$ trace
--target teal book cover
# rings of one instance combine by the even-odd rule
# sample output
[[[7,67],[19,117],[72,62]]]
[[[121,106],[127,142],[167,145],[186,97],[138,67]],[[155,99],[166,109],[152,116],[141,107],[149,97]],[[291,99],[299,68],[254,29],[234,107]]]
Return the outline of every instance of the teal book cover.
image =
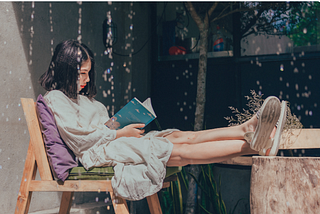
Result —
[[[111,129],[115,130],[120,129],[130,124],[137,123],[144,123],[145,125],[146,126],[156,118],[155,112],[154,111],[152,107],[150,98],[146,99],[142,104],[137,98],[134,98],[129,102],[119,111],[105,123],[106,126]]]

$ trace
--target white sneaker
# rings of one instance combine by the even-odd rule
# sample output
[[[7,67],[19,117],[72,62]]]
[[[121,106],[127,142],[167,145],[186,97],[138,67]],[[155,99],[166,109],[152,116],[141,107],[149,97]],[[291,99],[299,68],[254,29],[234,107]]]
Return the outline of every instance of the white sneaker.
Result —
[[[273,139],[273,143],[270,151],[268,155],[269,156],[276,156],[278,152],[281,138],[281,136],[284,126],[286,122],[287,110],[287,103],[286,101],[282,101],[281,106],[281,111],[279,119],[277,125],[277,129],[275,135]]]
[[[279,119],[281,109],[280,106],[280,102],[278,98],[274,96],[269,96],[264,102],[262,106],[259,110],[259,114],[257,114],[258,122],[256,129],[252,138],[252,141],[250,142],[250,146],[253,150],[260,151],[270,146],[270,136],[272,131],[276,125],[276,124]]]
[[[271,139],[270,140],[270,135],[266,142],[266,147],[265,147],[260,150],[256,150],[259,151],[259,155],[264,156],[266,155],[268,149],[269,150],[270,149],[268,156],[276,156],[278,152],[279,147],[281,138],[281,135],[286,121],[287,111],[287,103],[286,101],[282,101],[281,105],[281,109],[279,119],[277,122],[276,126],[277,128],[276,132],[273,138]],[[245,134],[244,138],[251,146],[253,138],[255,132],[248,132],[246,133]]]

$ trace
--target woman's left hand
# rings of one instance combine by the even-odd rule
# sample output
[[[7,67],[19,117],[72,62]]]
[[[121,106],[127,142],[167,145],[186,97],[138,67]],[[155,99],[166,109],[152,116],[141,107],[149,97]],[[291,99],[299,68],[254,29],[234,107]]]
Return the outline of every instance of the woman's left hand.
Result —
[[[146,125],[144,124],[130,124],[121,129],[117,130],[117,134],[116,138],[123,137],[135,137],[139,138],[143,136],[142,134],[146,131],[144,129],[140,129],[142,128]]]

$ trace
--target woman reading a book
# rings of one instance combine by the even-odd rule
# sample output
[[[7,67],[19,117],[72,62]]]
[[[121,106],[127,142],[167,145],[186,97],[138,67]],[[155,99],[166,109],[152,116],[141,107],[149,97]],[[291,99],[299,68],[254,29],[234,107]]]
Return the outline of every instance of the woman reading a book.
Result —
[[[166,171],[166,166],[184,166],[190,164],[203,164],[219,162],[242,155],[263,153],[267,154],[271,151],[272,155],[276,155],[278,149],[280,137],[285,117],[285,107],[280,105],[280,101],[275,97],[268,97],[264,102],[258,114],[246,122],[238,126],[199,131],[181,131],[174,129],[170,129],[162,131],[152,131],[146,134],[142,129],[145,124],[132,124],[118,130],[110,130],[105,124],[109,117],[106,107],[93,98],[96,94],[94,62],[93,54],[88,47],[76,41],[68,40],[57,45],[48,69],[40,78],[41,85],[48,91],[44,97],[47,104],[53,114],[60,134],[65,143],[73,152],[86,169],[103,166],[113,166],[115,174],[111,182],[115,192],[126,199],[139,200],[160,190]]]

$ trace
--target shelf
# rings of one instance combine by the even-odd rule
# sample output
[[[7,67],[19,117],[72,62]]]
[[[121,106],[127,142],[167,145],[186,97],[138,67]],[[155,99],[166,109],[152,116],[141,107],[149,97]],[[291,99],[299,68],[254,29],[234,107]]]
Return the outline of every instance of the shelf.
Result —
[[[190,53],[192,54],[178,55],[172,55],[160,56],[158,57],[158,61],[174,61],[178,60],[193,59],[198,59],[199,57],[199,53]],[[229,50],[231,51],[210,52],[208,52],[207,57],[210,58],[227,57],[232,57],[233,55],[233,51]]]

